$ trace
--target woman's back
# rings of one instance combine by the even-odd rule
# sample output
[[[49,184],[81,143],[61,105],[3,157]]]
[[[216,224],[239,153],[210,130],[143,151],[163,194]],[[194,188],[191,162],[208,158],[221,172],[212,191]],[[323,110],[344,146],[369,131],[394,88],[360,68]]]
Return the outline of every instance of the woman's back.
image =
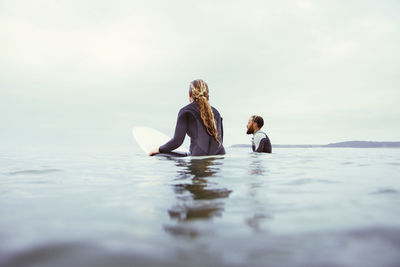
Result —
[[[195,156],[214,155],[221,155],[225,154],[225,150],[223,146],[223,130],[222,119],[218,111],[209,105],[209,92],[208,85],[202,80],[195,80],[190,83],[189,92],[189,98],[190,104],[182,108],[179,113],[174,136],[171,140],[156,150],[150,152],[150,155],[154,155],[158,153],[168,153],[179,147],[183,142],[187,133],[191,139],[190,151],[191,155]]]
[[[195,156],[212,155],[221,155],[225,154],[225,150],[223,146],[223,129],[222,118],[219,113],[218,110],[213,107],[212,108],[213,113],[219,135],[218,137],[219,143],[207,132],[207,130],[202,121],[200,112],[197,103],[194,102],[181,109],[181,113],[186,114],[186,119],[188,123],[187,133],[191,139],[190,149],[191,155]]]

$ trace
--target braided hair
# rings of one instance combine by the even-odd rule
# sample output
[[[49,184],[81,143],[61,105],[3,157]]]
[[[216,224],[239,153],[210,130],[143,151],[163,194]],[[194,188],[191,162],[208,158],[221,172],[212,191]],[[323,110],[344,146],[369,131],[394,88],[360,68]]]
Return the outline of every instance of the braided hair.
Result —
[[[208,134],[214,138],[219,145],[222,145],[218,138],[218,132],[213,112],[210,105],[208,101],[209,99],[209,89],[207,83],[200,79],[191,82],[189,92],[190,95],[198,105],[200,111],[200,115]]]

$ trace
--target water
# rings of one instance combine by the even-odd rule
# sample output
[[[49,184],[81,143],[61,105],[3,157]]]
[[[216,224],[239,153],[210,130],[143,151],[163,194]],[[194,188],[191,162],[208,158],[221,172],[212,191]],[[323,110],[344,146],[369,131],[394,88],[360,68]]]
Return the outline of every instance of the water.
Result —
[[[209,159],[183,159],[151,158],[125,150],[81,153],[64,151],[60,153],[37,151],[0,153],[0,266],[364,266],[400,266],[400,149],[308,148],[287,148],[275,149],[273,154],[252,154],[245,148],[230,148],[228,157]]]

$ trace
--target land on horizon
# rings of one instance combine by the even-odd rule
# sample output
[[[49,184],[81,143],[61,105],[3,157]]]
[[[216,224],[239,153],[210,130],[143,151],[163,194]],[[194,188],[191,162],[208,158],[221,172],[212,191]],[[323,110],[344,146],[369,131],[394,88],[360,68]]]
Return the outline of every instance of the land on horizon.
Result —
[[[341,148],[400,148],[400,142],[391,142],[369,141],[344,141],[346,142],[341,142],[325,144],[326,145],[306,144],[273,144],[273,147],[282,148],[305,148],[324,147],[328,148],[331,147],[336,148],[334,147]],[[248,147],[251,145],[245,144],[235,144],[237,145],[232,145],[232,147]]]

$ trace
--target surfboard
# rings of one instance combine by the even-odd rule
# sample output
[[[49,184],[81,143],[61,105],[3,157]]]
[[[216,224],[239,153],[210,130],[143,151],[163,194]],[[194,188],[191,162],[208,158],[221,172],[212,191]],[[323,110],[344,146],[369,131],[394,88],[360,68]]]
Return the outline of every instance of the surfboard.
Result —
[[[153,150],[159,147],[169,141],[170,139],[168,136],[161,132],[152,128],[144,126],[137,126],[132,129],[132,134],[140,148],[141,148],[146,155],[147,155]],[[174,150],[173,152],[182,153],[189,153],[189,150],[185,147],[184,146],[180,146],[180,147]]]

